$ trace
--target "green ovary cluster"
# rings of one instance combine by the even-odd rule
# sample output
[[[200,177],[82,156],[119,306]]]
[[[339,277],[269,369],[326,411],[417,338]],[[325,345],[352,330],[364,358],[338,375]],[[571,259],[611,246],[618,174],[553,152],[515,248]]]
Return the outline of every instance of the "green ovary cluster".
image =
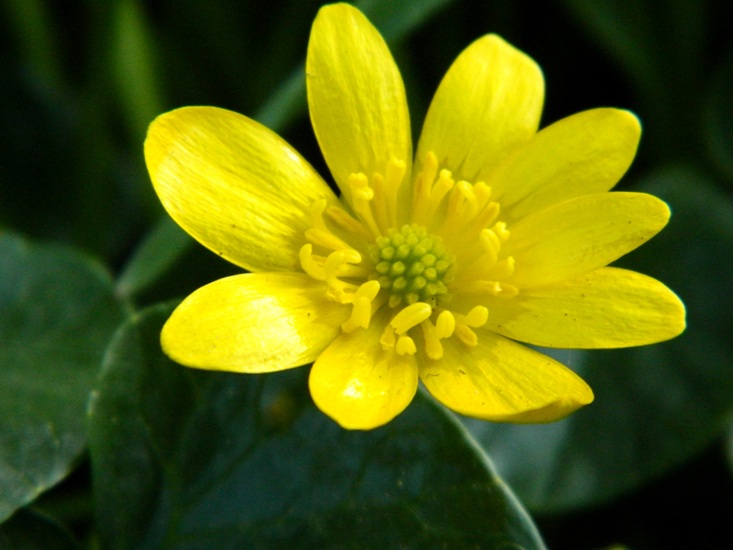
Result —
[[[425,228],[417,225],[406,225],[399,229],[390,229],[387,236],[378,237],[370,249],[370,256],[376,271],[371,278],[379,282],[381,288],[389,292],[389,306],[395,307],[401,304],[408,305],[418,302],[425,302],[435,307],[439,299],[445,299],[448,291],[447,286],[451,281],[454,258],[446,250],[440,238],[429,234]]]

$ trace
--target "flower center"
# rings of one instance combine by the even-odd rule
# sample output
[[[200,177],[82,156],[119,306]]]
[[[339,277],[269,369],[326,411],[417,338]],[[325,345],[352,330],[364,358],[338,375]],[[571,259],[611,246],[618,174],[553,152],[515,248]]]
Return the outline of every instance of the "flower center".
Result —
[[[448,290],[446,285],[451,282],[454,257],[447,252],[440,238],[429,234],[424,227],[414,224],[403,226],[399,229],[389,229],[387,236],[377,237],[376,242],[369,248],[369,255],[375,271],[369,278],[379,282],[380,287],[389,293],[389,306],[409,305],[419,302],[425,302],[433,307],[437,306],[442,296],[446,295]]]
[[[373,315],[385,306],[389,307],[389,319],[379,340],[382,347],[398,354],[415,354],[419,344],[428,358],[436,360],[443,356],[442,339],[455,338],[468,347],[477,346],[478,336],[474,330],[487,324],[489,299],[514,297],[519,290],[507,281],[514,269],[514,259],[502,253],[502,246],[510,236],[506,224],[498,219],[501,206],[491,199],[491,188],[483,182],[455,181],[449,169],[440,170],[436,156],[428,152],[420,172],[414,176],[412,188],[402,189],[407,164],[394,159],[387,162],[384,172],[368,175],[358,172],[350,175],[343,190],[346,208],[323,199],[314,202],[309,213],[309,227],[305,232],[306,243],[300,248],[300,265],[307,274],[325,284],[327,299],[351,306],[351,314],[340,327],[346,333],[369,327]],[[454,295],[458,298],[449,310],[448,303]]]

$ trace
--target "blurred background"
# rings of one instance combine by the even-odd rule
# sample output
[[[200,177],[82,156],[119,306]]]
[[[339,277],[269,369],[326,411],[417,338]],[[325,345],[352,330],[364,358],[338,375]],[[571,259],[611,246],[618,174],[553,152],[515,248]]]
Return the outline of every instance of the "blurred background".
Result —
[[[632,548],[733,548],[733,422],[733,321],[733,46],[727,2],[720,0],[551,0],[469,0],[381,1],[356,2],[388,40],[406,83],[415,139],[434,90],[453,59],[472,40],[488,32],[497,33],[535,59],[544,71],[547,89],[543,126],[589,107],[612,106],[630,109],[640,117],[644,130],[639,155],[619,188],[652,192],[671,203],[674,221],[661,235],[622,263],[659,278],[680,294],[688,308],[688,333],[671,344],[627,352],[588,355],[570,352],[560,357],[587,376],[598,395],[595,409],[576,420],[567,438],[556,431],[514,432],[475,429],[502,473],[532,512],[550,548],[602,548],[620,542]],[[310,0],[213,0],[205,3],[191,0],[3,0],[0,11],[0,227],[35,240],[69,244],[97,258],[117,277],[120,294],[135,283],[129,297],[138,307],[181,296],[234,269],[192,242],[165,217],[143,165],[142,147],[147,125],[157,114],[183,105],[213,105],[232,109],[261,121],[285,137],[325,176],[327,172],[310,127],[305,102],[303,68],[310,25],[321,3]],[[144,280],[130,272],[130,263],[151,240],[165,244],[166,260]],[[89,484],[83,462],[77,473],[45,498],[56,514],[64,516],[65,498]],[[74,510],[70,521],[82,533],[89,515]],[[556,474],[561,465],[571,473]]]

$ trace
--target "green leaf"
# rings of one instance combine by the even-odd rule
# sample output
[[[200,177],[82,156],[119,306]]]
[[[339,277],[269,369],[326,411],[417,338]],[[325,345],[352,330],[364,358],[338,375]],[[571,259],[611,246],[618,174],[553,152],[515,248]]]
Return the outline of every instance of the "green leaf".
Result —
[[[63,526],[48,516],[31,510],[21,510],[0,526],[0,547],[4,550],[73,550],[79,548],[70,532]]]
[[[498,469],[528,507],[534,511],[557,512],[606,501],[634,489],[667,472],[694,456],[723,432],[733,407],[733,380],[731,335],[733,331],[733,292],[726,278],[733,270],[733,204],[729,199],[718,192],[708,180],[690,169],[668,168],[645,180],[640,189],[668,201],[674,214],[670,223],[653,241],[632,254],[623,265],[651,275],[666,283],[681,296],[688,310],[688,328],[682,336],[663,344],[612,351],[555,351],[554,356],[580,373],[595,390],[596,402],[559,423],[536,426],[503,426],[467,421],[469,428],[493,458]]]
[[[84,411],[87,397],[99,368],[103,352],[114,331],[124,318],[123,306],[113,297],[111,278],[95,263],[77,252],[60,246],[32,244],[6,233],[0,237],[0,383],[3,392],[0,401],[0,521],[66,476],[85,445]]]
[[[159,333],[172,308],[158,305],[143,312],[120,331],[107,353],[104,373],[90,403],[90,445],[100,534],[106,549],[363,548],[544,548],[535,528],[504,484],[497,478],[488,461],[454,418],[420,394],[407,412],[385,427],[371,432],[345,432],[313,406],[307,392],[306,367],[267,375],[245,375],[197,371],[174,364],[160,352]]]

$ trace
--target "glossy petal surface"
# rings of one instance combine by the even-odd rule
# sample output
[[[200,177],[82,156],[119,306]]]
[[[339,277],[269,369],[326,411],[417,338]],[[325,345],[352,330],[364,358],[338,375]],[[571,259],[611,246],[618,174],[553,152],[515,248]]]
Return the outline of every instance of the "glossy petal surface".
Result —
[[[194,238],[222,257],[251,271],[289,271],[299,267],[298,251],[304,242],[303,233],[308,226],[307,212],[313,201],[322,198],[336,202],[336,197],[309,164],[283,140],[273,132],[249,118],[227,110],[209,107],[187,107],[161,115],[150,126],[145,144],[146,163],[156,191],[163,205],[174,220]]]
[[[421,365],[420,374],[421,379],[431,394],[448,407],[462,414],[490,421],[527,423],[550,422],[564,417],[593,400],[593,393],[584,381],[569,369],[547,356],[486,330],[479,330],[477,346],[470,348],[452,340],[445,341],[443,359],[436,361],[427,361]]]
[[[221,279],[199,289],[185,299],[174,312],[162,331],[161,340],[164,351],[176,362],[198,368],[248,373],[276,371],[299,366],[311,362],[340,332],[340,325],[348,317],[349,311],[343,305],[326,300],[324,284],[300,273],[244,274]]]
[[[616,109],[601,108],[582,112],[565,118],[543,129],[535,135],[529,143],[505,162],[487,183],[492,187],[492,198],[501,202],[503,215],[507,221],[520,218],[531,212],[581,195],[608,191],[617,183],[629,167],[636,153],[641,132],[639,121],[632,113]]]
[[[415,355],[397,355],[394,350],[385,351],[379,341],[386,319],[381,314],[381,323],[374,319],[368,329],[344,334],[337,339],[321,354],[312,367],[309,382],[312,397],[318,407],[346,429],[372,429],[387,423],[407,407],[416,393],[418,377]]]
[[[544,80],[540,70],[533,60],[495,35],[488,35],[477,40],[464,50],[449,69],[432,100],[419,143],[416,163],[419,167],[430,150],[436,154],[440,166],[452,170],[454,178],[473,182],[485,179],[513,151],[530,140],[538,128],[544,96]]]
[[[670,214],[668,205],[653,196],[641,193],[614,192],[581,196],[528,215],[510,227],[511,237],[502,249],[504,254],[515,257],[516,265],[514,273],[508,280],[520,288],[543,286],[575,277],[607,265],[647,241],[666,225]]]
[[[348,201],[352,198],[346,182],[349,174],[361,172],[371,177],[374,172],[384,173],[386,161],[396,159],[410,163],[412,154],[409,116],[404,88],[399,71],[384,41],[378,32],[358,10],[346,4],[324,6],[319,12],[313,26],[309,43],[306,65],[308,101],[312,124],[325,159],[337,184]]]
[[[494,299],[490,308],[489,328],[508,337],[540,346],[567,348],[612,348],[643,345],[660,342],[678,336],[685,328],[685,315],[684,306],[676,295],[657,280],[635,272],[616,268],[603,268],[575,279],[547,287],[526,290],[509,300]]]

